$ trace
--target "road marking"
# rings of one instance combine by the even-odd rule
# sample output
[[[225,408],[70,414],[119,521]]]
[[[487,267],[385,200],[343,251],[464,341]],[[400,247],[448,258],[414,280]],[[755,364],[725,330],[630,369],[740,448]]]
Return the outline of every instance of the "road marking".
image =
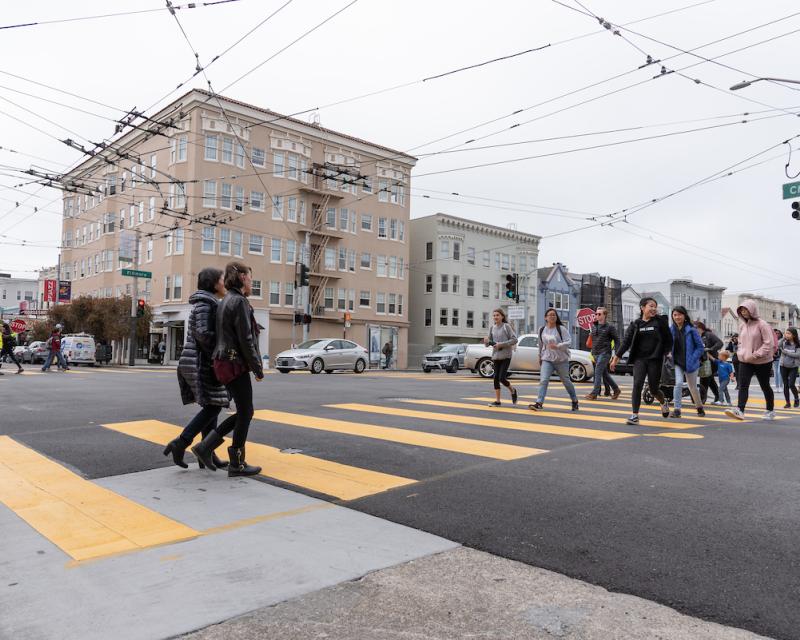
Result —
[[[548,411],[544,410],[534,411],[527,409],[504,407],[491,407],[486,405],[469,403],[419,399],[400,400],[406,403],[427,405],[445,408],[467,409],[479,411],[488,411],[497,414],[508,414],[535,417],[566,418],[570,420],[585,421],[596,423],[601,422],[617,424],[625,423],[621,419],[604,416],[586,415],[586,412],[572,412],[565,409],[561,411]],[[640,419],[639,425],[661,428],[689,429],[701,426],[697,424],[685,424],[679,425],[674,423],[670,424],[667,420],[654,420]]]
[[[662,437],[676,439],[702,439],[705,437],[701,435],[693,433],[671,432],[665,433],[643,434],[643,436],[650,437]]]
[[[81,561],[194,538],[200,535],[198,531],[164,516],[79,476],[53,461],[6,436],[0,436],[0,501],[25,521],[75,560]]]
[[[479,426],[508,429],[564,436],[568,436],[600,440],[614,440],[635,437],[639,434],[543,424],[538,422],[534,423],[441,413],[413,410],[394,407],[386,407],[353,403],[345,404],[325,405],[329,407],[353,411],[434,420]],[[472,409],[474,405],[463,405]],[[531,415],[533,412],[524,412]]]
[[[502,460],[514,460],[548,452],[546,450],[437,434],[406,429],[359,423],[267,410],[257,410],[253,416],[258,419],[283,424],[375,439],[460,453]]]
[[[352,500],[416,482],[415,480],[342,464],[301,454],[282,454],[279,449],[258,443],[247,442],[247,458],[249,462],[264,467],[261,475],[345,500]],[[134,437],[163,445],[179,435],[182,429],[174,425],[155,420],[143,420],[133,422],[102,424],[107,428]],[[228,439],[221,447],[231,446]]]

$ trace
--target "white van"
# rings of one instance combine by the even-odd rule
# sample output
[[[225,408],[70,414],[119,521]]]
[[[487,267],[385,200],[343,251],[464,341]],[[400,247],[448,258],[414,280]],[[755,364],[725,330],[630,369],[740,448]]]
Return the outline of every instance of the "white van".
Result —
[[[74,365],[83,364],[95,366],[96,348],[93,336],[86,334],[68,334],[62,337],[61,346],[62,352],[69,365]]]

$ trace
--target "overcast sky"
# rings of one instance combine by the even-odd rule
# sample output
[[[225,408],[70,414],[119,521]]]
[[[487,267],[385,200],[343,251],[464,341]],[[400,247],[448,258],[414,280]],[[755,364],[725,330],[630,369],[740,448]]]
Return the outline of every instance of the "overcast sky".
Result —
[[[800,223],[791,219],[790,202],[780,199],[788,148],[780,142],[800,133],[800,86],[760,83],[732,93],[728,87],[746,78],[766,76],[800,79],[796,63],[800,34],[797,0],[716,0],[627,26],[617,37],[589,16],[547,0],[488,3],[469,0],[403,1],[360,0],[224,92],[228,84],[352,1],[293,0],[274,17],[207,69],[215,91],[287,114],[318,107],[322,125],[419,156],[412,180],[412,218],[440,211],[542,235],[540,267],[559,260],[576,272],[596,271],[631,282],[686,276],[736,291],[753,289],[800,303],[800,280],[792,265]],[[8,116],[14,116],[58,138],[108,139],[121,109],[148,107],[192,74],[195,59],[169,12],[160,10],[141,14],[0,30],[0,172],[36,165],[58,170],[80,158],[78,152]],[[3,175],[0,180],[0,268],[19,275],[56,262],[61,229],[59,191],[32,185],[10,190],[24,180]],[[240,0],[230,3],[177,11],[179,19],[205,64],[287,1]],[[4,3],[0,26],[162,7],[159,0]],[[618,26],[696,3],[702,0],[651,2],[632,0],[581,0],[587,10]],[[628,222],[575,231],[608,214],[675,192],[773,146],[779,146],[737,167],[746,170],[674,196],[629,216]],[[545,49],[336,106],[324,105],[549,44]],[[782,35],[789,35],[707,62],[668,46],[689,50],[771,21],[776,23],[695,51],[708,59]],[[564,154],[568,150],[712,126],[707,130]],[[12,74],[101,102],[104,107],[6,75]],[[657,78],[662,63],[641,68],[648,53],[671,69],[692,68]],[[94,116],[14,92],[21,91],[90,111]],[[468,169],[464,167],[552,153],[556,155]],[[622,77],[563,98],[551,99],[626,72]],[[800,173],[800,151],[788,171]],[[50,247],[16,246],[21,239]],[[634,127],[641,129],[574,137]],[[199,77],[182,90],[205,83]],[[584,12],[574,0],[563,2]]]

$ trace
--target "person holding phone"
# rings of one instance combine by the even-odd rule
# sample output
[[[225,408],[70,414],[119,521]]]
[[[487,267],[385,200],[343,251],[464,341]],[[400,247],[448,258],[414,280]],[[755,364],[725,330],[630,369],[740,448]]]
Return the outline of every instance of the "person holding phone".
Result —
[[[492,347],[492,359],[494,367],[493,381],[496,399],[488,406],[501,407],[501,385],[505,386],[511,394],[512,404],[517,404],[517,392],[508,381],[508,373],[511,363],[513,346],[517,343],[517,337],[512,327],[507,323],[506,314],[502,309],[498,308],[492,312],[493,324],[490,328],[489,336],[484,338],[484,345]]]

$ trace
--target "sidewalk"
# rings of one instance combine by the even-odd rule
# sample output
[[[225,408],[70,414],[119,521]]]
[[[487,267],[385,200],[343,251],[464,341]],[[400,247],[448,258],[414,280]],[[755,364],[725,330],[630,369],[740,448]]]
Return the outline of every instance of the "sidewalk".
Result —
[[[501,640],[521,639],[544,640],[754,640],[763,636],[685,616],[669,608],[634,596],[615,594],[572,578],[467,548],[460,548],[422,558],[331,587],[183,636],[184,640],[242,640],[261,637],[276,640],[410,640],[455,640],[465,638]]]

